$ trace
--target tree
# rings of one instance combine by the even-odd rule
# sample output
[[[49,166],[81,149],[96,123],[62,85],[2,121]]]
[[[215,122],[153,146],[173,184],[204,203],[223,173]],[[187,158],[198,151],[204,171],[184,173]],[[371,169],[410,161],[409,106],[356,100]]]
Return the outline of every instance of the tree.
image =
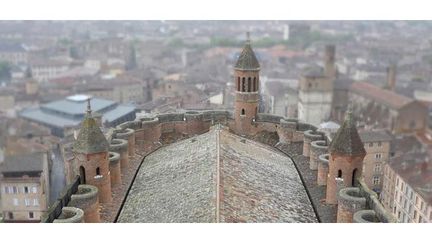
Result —
[[[9,82],[11,79],[11,75],[10,68],[11,70],[9,63],[5,62],[0,62],[0,81],[5,81]]]

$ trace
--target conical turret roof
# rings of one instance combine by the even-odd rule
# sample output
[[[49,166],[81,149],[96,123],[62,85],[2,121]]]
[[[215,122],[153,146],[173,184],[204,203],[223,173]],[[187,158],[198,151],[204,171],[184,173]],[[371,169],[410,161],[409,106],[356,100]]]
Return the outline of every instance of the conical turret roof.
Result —
[[[73,146],[73,151],[80,153],[89,154],[103,152],[108,151],[108,146],[109,148],[108,142],[106,138],[102,132],[95,119],[92,117],[90,105],[90,98],[88,102],[87,112],[81,126],[79,133],[75,142]]]
[[[350,108],[347,112],[344,122],[337,132],[332,141],[330,145],[330,153],[336,153],[345,155],[356,156],[360,156],[366,154],[363,143],[358,133],[352,114],[352,109]]]
[[[260,66],[258,61],[252,48],[250,42],[249,31],[247,34],[247,39],[242,51],[235,65],[235,69],[242,70],[259,70]]]

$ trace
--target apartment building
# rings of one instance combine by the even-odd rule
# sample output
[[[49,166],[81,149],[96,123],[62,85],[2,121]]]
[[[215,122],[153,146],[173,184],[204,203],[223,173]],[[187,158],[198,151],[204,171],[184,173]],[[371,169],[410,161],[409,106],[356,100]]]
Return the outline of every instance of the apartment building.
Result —
[[[389,162],[390,152],[390,143],[392,138],[385,130],[381,130],[377,131],[368,130],[366,131],[360,131],[359,134],[363,143],[364,143],[364,147],[367,153],[363,161],[363,178],[368,187],[378,193],[380,193],[382,189],[383,179],[383,173],[384,165]]]
[[[399,222],[406,223],[428,223],[432,222],[432,163],[427,160],[427,154],[423,153],[418,153],[414,154],[407,154],[391,159],[390,163],[386,164],[384,168],[384,176],[383,191],[381,195],[381,200],[384,206],[392,212]]]
[[[47,153],[29,153],[27,154],[21,154],[6,156],[4,161],[0,166],[0,188],[3,218],[4,222],[39,222],[42,215],[48,208],[49,200],[49,182],[48,159]]]

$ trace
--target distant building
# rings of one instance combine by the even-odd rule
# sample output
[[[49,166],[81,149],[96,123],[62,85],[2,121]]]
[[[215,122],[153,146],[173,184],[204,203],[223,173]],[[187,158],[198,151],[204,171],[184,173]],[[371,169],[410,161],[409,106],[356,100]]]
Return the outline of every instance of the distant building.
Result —
[[[28,61],[28,54],[21,44],[14,44],[0,43],[0,61],[5,61],[15,65],[20,64],[26,64]]]
[[[56,60],[39,60],[37,61],[33,61],[31,64],[32,74],[33,78],[39,82],[45,82],[49,80],[57,78],[62,76],[62,74],[68,70],[69,70],[69,63],[68,63],[64,61]]]
[[[336,76],[335,57],[335,47],[330,45],[326,47],[325,58],[324,62],[325,66],[324,68],[318,67],[310,67],[305,71],[300,80],[299,100],[298,107],[298,118],[306,122],[317,126],[321,123],[329,120],[331,112],[333,96],[333,83]]]
[[[85,113],[86,102],[89,96],[83,95],[74,95],[61,100],[56,101],[45,104],[37,108],[32,108],[26,109],[20,112],[19,116],[30,121],[43,125],[50,128],[53,135],[60,137],[64,137],[64,128],[78,127],[84,117]],[[104,125],[115,126],[121,123],[135,118],[135,107],[130,105],[121,105],[113,101],[99,98],[92,98],[92,105],[95,112],[102,114],[102,120]]]
[[[384,173],[385,177],[381,199],[386,208],[397,218],[398,222],[409,223],[432,223],[432,162],[427,160],[427,155],[423,153],[417,153],[415,154],[405,154],[392,159],[389,164],[385,166]]]
[[[359,134],[364,145],[366,151],[366,155],[363,161],[363,177],[364,181],[368,187],[378,193],[381,192],[382,185],[383,181],[383,174],[384,166],[388,163],[390,156],[390,143],[392,138],[385,130],[377,131],[368,130],[366,131],[360,131]]]
[[[0,182],[2,205],[2,211],[5,222],[39,222],[42,215],[48,208],[49,198],[49,183],[48,158],[47,153],[30,153],[25,154],[6,156],[4,162],[0,166],[0,174],[1,172]]]
[[[364,82],[354,82],[351,86],[350,93],[351,91],[350,98],[354,106],[354,114],[368,126],[376,128],[382,128],[387,129],[395,133],[405,133],[425,131],[427,127],[428,115],[428,109],[423,103],[395,93],[389,90],[383,89],[372,84]]]

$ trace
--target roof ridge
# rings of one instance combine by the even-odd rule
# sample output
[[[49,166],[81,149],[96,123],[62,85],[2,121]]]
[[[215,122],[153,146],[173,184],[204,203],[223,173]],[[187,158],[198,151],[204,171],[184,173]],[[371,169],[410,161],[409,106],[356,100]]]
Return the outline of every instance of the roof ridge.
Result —
[[[220,187],[220,183],[221,177],[220,173],[221,171],[220,162],[221,164],[220,155],[220,124],[218,124],[216,128],[216,147],[217,145],[216,152],[217,150],[216,163],[216,188],[216,223],[220,223],[220,192],[221,194]]]

